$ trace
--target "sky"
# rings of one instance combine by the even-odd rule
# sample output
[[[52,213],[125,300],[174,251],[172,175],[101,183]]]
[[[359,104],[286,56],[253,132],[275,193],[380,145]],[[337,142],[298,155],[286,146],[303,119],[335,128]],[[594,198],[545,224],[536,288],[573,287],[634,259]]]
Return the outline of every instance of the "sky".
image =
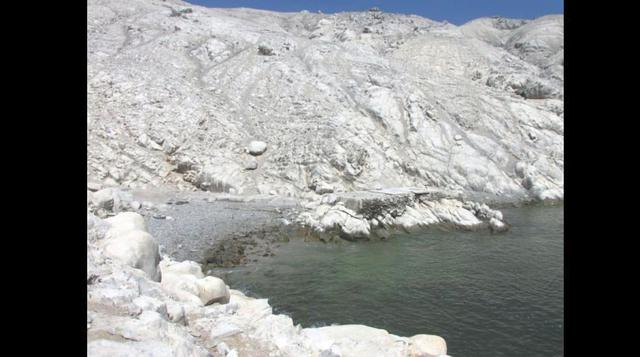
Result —
[[[185,0],[190,3],[208,7],[244,7],[286,12],[295,12],[303,10],[314,12],[319,10],[325,13],[331,13],[347,11],[363,11],[375,6],[387,12],[419,15],[437,21],[447,21],[454,24],[459,25],[480,17],[499,16],[514,18],[530,19],[549,14],[562,14],[564,10],[563,0],[376,0],[338,0],[306,1],[284,0]]]

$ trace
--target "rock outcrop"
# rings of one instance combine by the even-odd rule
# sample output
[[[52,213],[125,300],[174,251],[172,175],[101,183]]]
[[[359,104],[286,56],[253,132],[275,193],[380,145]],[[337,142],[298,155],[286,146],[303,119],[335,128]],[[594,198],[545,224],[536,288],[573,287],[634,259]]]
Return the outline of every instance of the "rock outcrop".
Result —
[[[503,232],[509,229],[503,218],[501,212],[493,210],[486,205],[458,199],[459,193],[440,190],[424,190],[412,188],[389,189],[329,194],[323,196],[321,201],[308,204],[306,208],[298,217],[298,223],[309,228],[312,234],[322,239],[337,237],[349,240],[368,239],[375,237],[385,238],[394,232],[409,232],[439,226],[451,226],[463,229],[473,229],[489,227],[493,232]]]

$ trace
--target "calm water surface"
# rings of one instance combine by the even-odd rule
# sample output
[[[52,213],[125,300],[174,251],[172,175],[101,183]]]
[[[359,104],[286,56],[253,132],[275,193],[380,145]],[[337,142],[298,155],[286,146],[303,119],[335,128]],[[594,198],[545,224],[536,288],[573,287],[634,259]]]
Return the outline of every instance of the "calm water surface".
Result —
[[[386,241],[336,244],[296,241],[284,244],[276,252],[276,256],[256,266],[215,273],[222,274],[229,285],[252,296],[267,297],[275,312],[287,314],[304,327],[338,324],[363,324],[385,329],[394,334],[405,336],[423,333],[440,335],[447,340],[449,354],[455,356],[563,356],[563,206],[503,209],[504,217],[514,226],[507,234],[493,235],[487,232],[434,232],[427,234],[398,236]]]

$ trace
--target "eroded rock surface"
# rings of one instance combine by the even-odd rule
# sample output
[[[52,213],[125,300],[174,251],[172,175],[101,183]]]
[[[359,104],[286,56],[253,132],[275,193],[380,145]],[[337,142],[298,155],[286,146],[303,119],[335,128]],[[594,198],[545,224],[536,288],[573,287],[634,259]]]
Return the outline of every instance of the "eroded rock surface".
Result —
[[[238,194],[267,194],[317,199],[323,194],[393,187],[436,187],[512,199],[562,200],[564,159],[563,144],[563,15],[551,15],[532,20],[482,18],[460,26],[433,21],[422,17],[373,11],[331,14],[274,12],[246,9],[209,9],[174,0],[90,0],[88,6],[88,175],[93,182],[139,188],[163,185],[182,190],[200,190]],[[119,204],[106,193],[92,192],[94,205],[104,208]]]
[[[392,189],[361,191],[324,195],[321,201],[308,204],[305,211],[298,216],[298,223],[309,228],[322,239],[337,236],[346,240],[368,239],[375,236],[384,238],[399,230],[407,232],[438,226],[450,226],[463,229],[489,228],[496,233],[508,230],[508,225],[502,221],[502,213],[477,202],[459,200],[459,193],[441,190],[424,190],[413,188],[397,188]]]

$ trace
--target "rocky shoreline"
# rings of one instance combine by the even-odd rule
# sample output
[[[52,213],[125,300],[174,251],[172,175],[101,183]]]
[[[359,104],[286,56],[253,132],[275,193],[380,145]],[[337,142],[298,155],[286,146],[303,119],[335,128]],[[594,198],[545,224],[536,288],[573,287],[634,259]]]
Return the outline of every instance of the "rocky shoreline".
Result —
[[[226,286],[221,279],[202,273],[212,268],[246,265],[273,255],[273,246],[294,237],[325,241],[386,239],[394,233],[423,231],[445,227],[468,230],[489,229],[498,232],[509,229],[500,212],[480,203],[464,200],[459,193],[433,189],[401,188],[329,194],[316,201],[307,201],[271,196],[242,197],[204,192],[138,191],[115,187],[106,187],[93,183],[88,187],[88,265],[87,276],[88,298],[88,331],[90,355],[111,355],[115,353],[166,355],[275,355],[357,356],[378,354],[405,356],[429,356],[446,355],[446,342],[438,336],[418,335],[410,338],[394,336],[383,330],[357,325],[301,329],[288,316],[274,315],[266,299],[254,299]]]
[[[410,337],[398,337],[383,330],[360,325],[329,326],[318,328],[302,328],[286,316],[273,314],[267,300],[250,298],[240,292],[229,288],[221,279],[203,274],[200,264],[187,260],[178,262],[166,254],[161,254],[161,248],[147,229],[147,222],[153,222],[163,215],[165,222],[180,219],[165,215],[167,209],[147,201],[139,206],[146,219],[139,213],[131,212],[132,207],[138,207],[133,195],[117,189],[107,188],[113,199],[106,202],[97,200],[109,195],[102,190],[88,191],[87,280],[87,320],[88,354],[94,356],[131,355],[150,354],[156,356],[237,356],[241,355],[282,356],[351,356],[374,355],[419,356],[446,356],[446,343],[441,337],[430,335],[417,335]]]
[[[439,228],[468,230],[489,229],[496,234],[508,230],[509,226],[503,219],[501,212],[492,209],[486,204],[465,200],[460,192],[435,189],[401,188],[323,194],[319,200],[309,200],[265,195],[259,196],[238,196],[205,192],[183,192],[167,190],[132,190],[114,187],[103,188],[93,183],[87,193],[89,210],[102,218],[124,211],[138,212],[146,218],[151,233],[162,247],[163,252],[178,260],[193,260],[205,265],[217,267],[229,267],[246,264],[273,255],[272,246],[296,236],[324,241],[387,239],[393,234],[416,232]]]

